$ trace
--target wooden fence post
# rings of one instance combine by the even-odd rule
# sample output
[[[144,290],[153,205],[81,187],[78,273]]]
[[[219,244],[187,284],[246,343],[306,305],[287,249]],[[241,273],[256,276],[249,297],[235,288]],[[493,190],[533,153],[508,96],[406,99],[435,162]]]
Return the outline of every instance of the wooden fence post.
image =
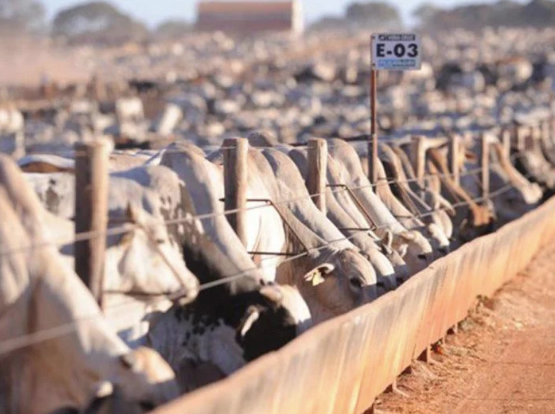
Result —
[[[247,231],[246,214],[247,194],[248,180],[247,182],[248,164],[248,140],[244,138],[230,138],[223,141],[224,169],[225,205],[225,210],[239,210],[227,215],[227,219],[245,247],[247,243]]]
[[[526,141],[525,137],[526,137],[524,128],[516,124],[515,127],[515,145],[518,152],[522,152],[525,151],[525,141]]]
[[[541,135],[541,139],[542,147],[545,148],[551,148],[552,145],[550,140],[549,139],[550,126],[549,125],[550,122],[549,119],[544,119],[540,124]]]
[[[526,141],[525,148],[528,152],[530,150],[534,151],[536,147],[536,139],[537,135],[536,133],[537,129],[536,126],[532,125],[527,128],[527,132],[528,130]]]
[[[313,195],[312,200],[319,210],[326,214],[326,201],[325,197],[327,165],[328,149],[326,140],[317,138],[308,140],[308,161],[307,186],[309,194]]]
[[[532,149],[538,151],[542,152],[541,151],[543,140],[543,122],[539,122],[533,129],[532,139],[533,143],[533,145]]]
[[[425,171],[425,155],[426,150],[424,145],[426,137],[422,136],[412,136],[411,159],[417,180],[417,181],[421,188],[425,187],[424,179]]]
[[[511,152],[511,130],[507,128],[501,132],[501,141],[503,149],[504,155],[508,158],[510,158]]]
[[[485,201],[489,198],[490,188],[490,182],[489,159],[489,144],[488,137],[486,133],[482,133],[480,136],[481,154],[480,164],[481,172],[481,176],[482,196]]]
[[[108,191],[109,179],[108,168],[109,154],[111,150],[111,142],[102,139],[89,142],[75,144],[75,235],[86,232],[96,232],[89,239],[75,242],[75,270],[83,282],[88,286],[97,302],[102,306],[102,297],[106,243],[106,233],[108,218]]]
[[[453,179],[457,185],[460,183],[460,173],[459,169],[460,151],[460,138],[457,134],[450,137],[448,145],[448,156],[449,170],[452,175]]]

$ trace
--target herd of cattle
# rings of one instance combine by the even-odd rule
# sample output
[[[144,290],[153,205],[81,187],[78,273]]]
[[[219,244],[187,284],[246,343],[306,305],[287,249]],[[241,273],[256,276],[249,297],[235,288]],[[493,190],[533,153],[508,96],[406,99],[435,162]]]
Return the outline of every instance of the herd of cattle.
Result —
[[[0,133],[4,154],[0,158],[0,406],[10,413],[140,413],[234,373],[250,361],[279,348],[312,327],[385,295],[439,258],[467,242],[488,233],[532,210],[555,191],[555,147],[548,75],[537,79],[531,57],[496,62],[497,74],[489,79],[480,68],[493,65],[471,50],[476,43],[495,58],[508,50],[494,51],[495,42],[477,42],[468,33],[429,42],[433,66],[404,79],[381,76],[385,87],[380,104],[385,114],[382,129],[396,131],[379,144],[378,181],[373,185],[369,182],[367,142],[340,139],[366,132],[368,113],[361,74],[365,55],[357,49],[345,50],[298,68],[258,65],[247,78],[227,78],[220,72],[190,82],[176,81],[161,92],[168,103],[156,121],[146,121],[140,96],[109,101],[65,97],[40,114],[10,109],[0,110]],[[74,271],[75,211],[75,142],[94,140],[98,134],[142,144],[148,136],[172,136],[176,141],[160,149],[112,150],[109,156],[108,232],[101,300],[99,305]],[[229,223],[224,206],[224,131],[248,137],[247,236],[244,245]],[[307,189],[308,149],[300,144],[310,136],[327,136],[325,209],[319,209]],[[441,48],[448,43],[451,52],[436,66]],[[329,62],[353,63],[352,67],[331,67]],[[523,42],[513,42],[511,53],[517,53]],[[449,136],[459,136],[455,152]],[[412,138],[415,131],[429,138]],[[444,61],[457,59],[459,67]]]

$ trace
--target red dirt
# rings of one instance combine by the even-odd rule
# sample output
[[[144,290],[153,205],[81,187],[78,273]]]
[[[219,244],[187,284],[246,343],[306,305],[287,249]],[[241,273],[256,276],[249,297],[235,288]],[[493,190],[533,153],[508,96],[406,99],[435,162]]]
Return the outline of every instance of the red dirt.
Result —
[[[397,388],[407,396],[392,392],[386,393],[379,397],[375,408],[377,413],[456,414],[508,414],[519,413],[542,414],[555,413],[555,243],[544,249],[525,270],[498,292],[494,298],[482,300],[479,305],[460,326],[459,333],[455,335],[448,335],[445,346],[440,345],[438,351],[433,354],[434,364],[414,362],[412,374],[403,375],[398,379]]]

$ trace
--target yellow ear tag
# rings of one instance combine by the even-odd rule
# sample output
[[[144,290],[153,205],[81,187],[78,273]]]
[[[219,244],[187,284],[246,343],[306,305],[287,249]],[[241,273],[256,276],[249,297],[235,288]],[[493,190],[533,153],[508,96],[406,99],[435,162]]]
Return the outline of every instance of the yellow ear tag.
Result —
[[[312,279],[312,284],[313,286],[317,286],[325,282],[325,279],[324,279],[319,271],[316,271],[313,276]]]

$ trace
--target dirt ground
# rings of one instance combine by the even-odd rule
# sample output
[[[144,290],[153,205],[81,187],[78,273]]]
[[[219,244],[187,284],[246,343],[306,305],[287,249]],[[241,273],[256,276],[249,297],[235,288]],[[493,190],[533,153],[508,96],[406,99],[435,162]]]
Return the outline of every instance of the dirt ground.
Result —
[[[447,336],[446,344],[437,346],[431,365],[415,361],[412,373],[403,375],[397,380],[400,393],[387,392],[377,400],[376,413],[453,414],[510,414],[523,413],[540,414],[555,413],[555,243],[542,251],[526,269],[497,293],[493,299],[482,300],[477,310],[472,312],[469,318],[461,323],[458,334]]]

